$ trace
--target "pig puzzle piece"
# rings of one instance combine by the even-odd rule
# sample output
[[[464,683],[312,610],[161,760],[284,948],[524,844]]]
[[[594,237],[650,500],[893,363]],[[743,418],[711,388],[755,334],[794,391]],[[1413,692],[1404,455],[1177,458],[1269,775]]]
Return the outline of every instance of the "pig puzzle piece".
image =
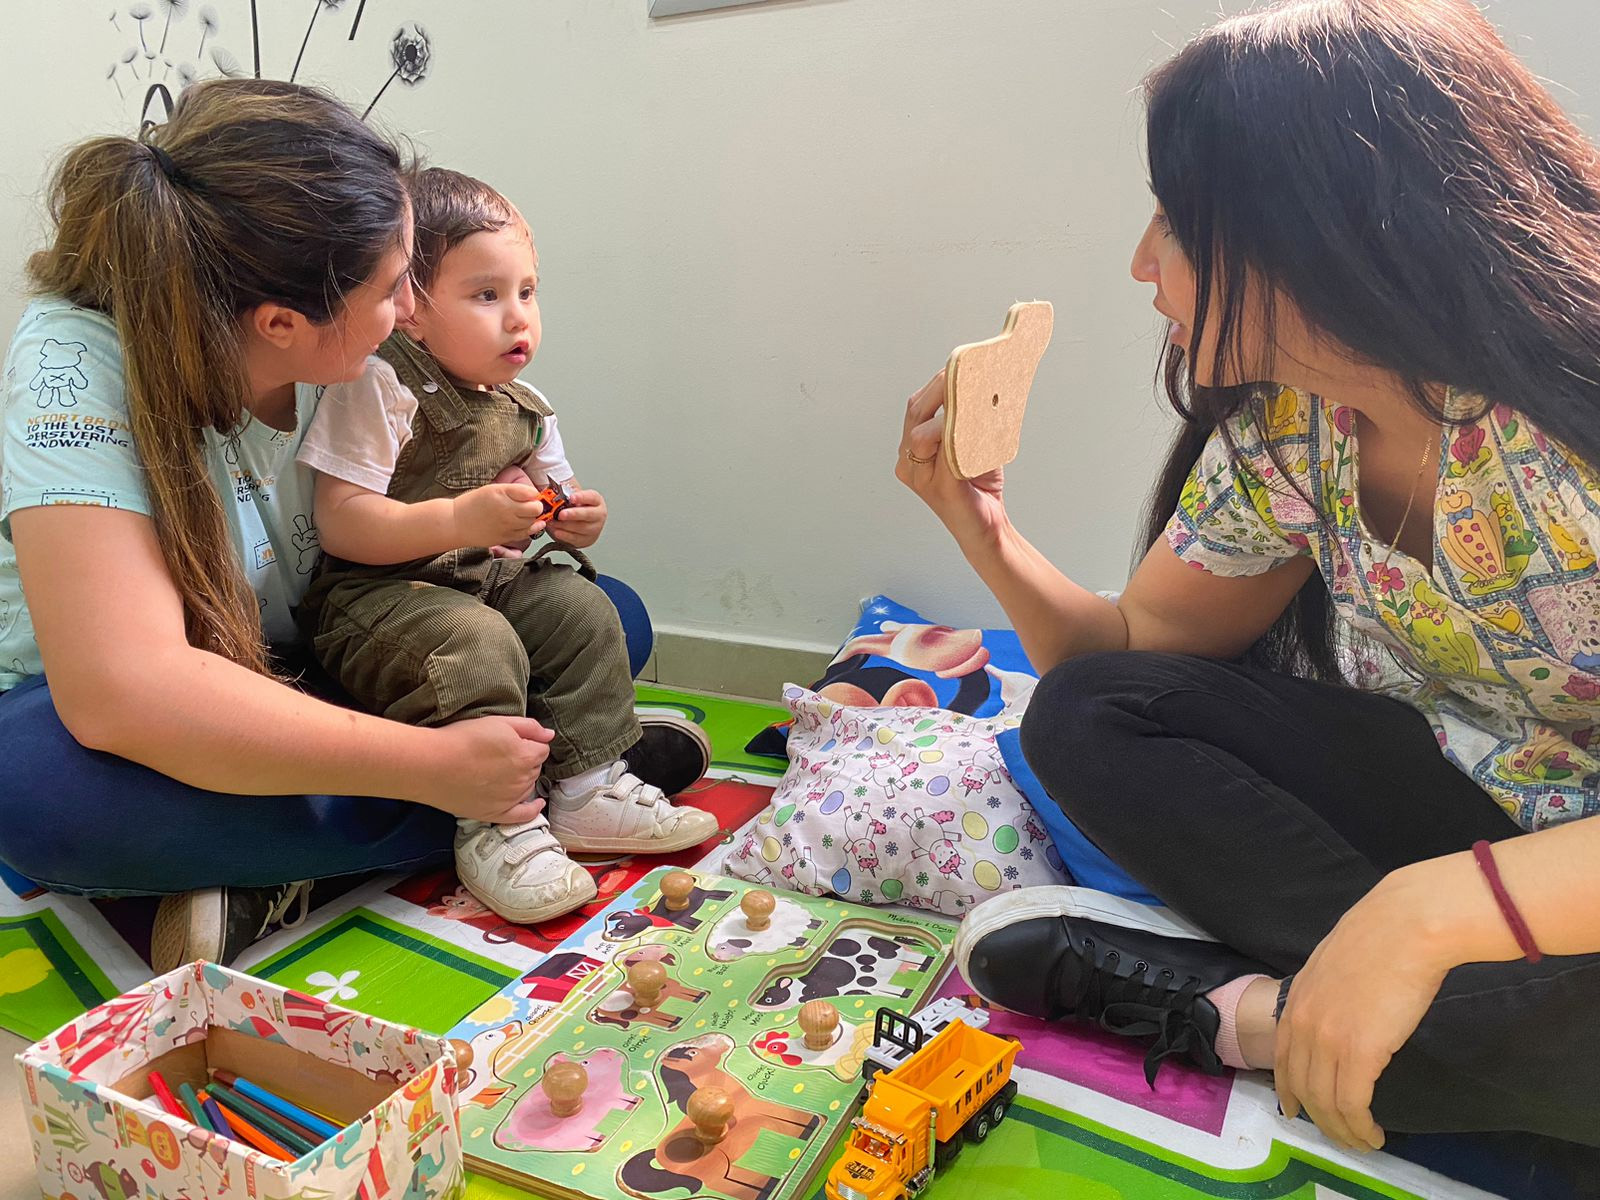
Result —
[[[1018,454],[1023,417],[1034,376],[1053,332],[1053,306],[1047,301],[1030,301],[1011,306],[1002,333],[996,338],[961,346],[952,352],[947,367],[943,450],[948,466],[958,478],[971,479],[1009,464]]]

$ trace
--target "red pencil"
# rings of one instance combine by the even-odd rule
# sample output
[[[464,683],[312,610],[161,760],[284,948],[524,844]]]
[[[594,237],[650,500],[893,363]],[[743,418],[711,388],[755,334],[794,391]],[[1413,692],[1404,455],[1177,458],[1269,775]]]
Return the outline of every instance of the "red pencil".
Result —
[[[190,1120],[189,1115],[177,1099],[159,1072],[153,1071],[148,1074],[148,1079],[155,1095],[162,1107],[166,1109],[169,1114],[184,1120]]]

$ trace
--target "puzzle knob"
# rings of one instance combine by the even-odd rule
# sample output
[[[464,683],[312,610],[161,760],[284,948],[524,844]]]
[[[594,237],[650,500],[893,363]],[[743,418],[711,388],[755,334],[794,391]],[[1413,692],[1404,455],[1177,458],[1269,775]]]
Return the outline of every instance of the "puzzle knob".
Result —
[[[584,1094],[589,1081],[585,1068],[579,1063],[568,1060],[563,1060],[551,1064],[544,1073],[540,1086],[550,1102],[552,1116],[561,1118],[574,1115],[582,1108]]]
[[[753,932],[765,931],[770,925],[771,917],[776,905],[776,900],[772,893],[763,889],[757,889],[746,892],[740,904],[748,929]]]
[[[450,1039],[449,1043],[453,1052],[457,1067],[463,1069],[470,1067],[473,1061],[474,1053],[470,1043],[460,1039]]]
[[[825,1000],[814,1000],[802,1005],[799,1014],[799,1022],[803,1031],[805,1047],[812,1050],[825,1050],[834,1043],[840,1021],[839,1011]]]
[[[734,1101],[726,1090],[716,1087],[700,1087],[690,1095],[686,1108],[687,1115],[694,1125],[696,1137],[707,1146],[715,1145],[726,1137],[729,1125],[734,1115]]]
[[[663,876],[660,887],[667,911],[682,911],[688,907],[691,893],[695,885],[694,875],[684,871],[672,871]]]
[[[667,982],[668,976],[665,967],[657,960],[643,960],[630,965],[627,973],[629,989],[632,993],[635,1005],[641,1010],[655,1007],[659,1002],[661,993]]]

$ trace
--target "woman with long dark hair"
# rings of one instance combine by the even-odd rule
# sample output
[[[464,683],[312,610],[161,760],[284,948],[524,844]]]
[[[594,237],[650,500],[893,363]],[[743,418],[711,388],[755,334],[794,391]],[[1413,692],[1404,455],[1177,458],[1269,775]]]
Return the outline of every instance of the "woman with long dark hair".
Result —
[[[1600,822],[1600,646],[1600,158],[1473,6],[1459,0],[1294,0],[1208,30],[1148,80],[1148,153],[1156,210],[1132,264],[1171,326],[1164,377],[1183,426],[1154,500],[1144,558],[1114,604],[1065,579],[1008,523],[999,475],[962,483],[943,466],[940,376],[910,400],[896,473],[939,515],[1011,617],[1043,679],[1022,728],[1028,762],[1071,820],[1165,903],[1219,940],[1194,940],[1138,908],[1066,889],[1023,889],[970,913],[957,950],[970,984],[993,1003],[1048,1018],[1079,1018],[1150,1040],[1149,1071],[1179,1052],[1206,1067],[1273,1068],[1285,1113],[1305,1111],[1342,1146],[1381,1147],[1387,1131],[1519,1130],[1600,1146],[1594,1079],[1600,1067]]]

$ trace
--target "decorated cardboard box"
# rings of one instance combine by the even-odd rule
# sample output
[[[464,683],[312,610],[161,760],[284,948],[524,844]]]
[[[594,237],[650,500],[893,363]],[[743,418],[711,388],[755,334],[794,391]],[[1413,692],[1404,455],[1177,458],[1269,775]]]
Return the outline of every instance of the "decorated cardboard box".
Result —
[[[90,1011],[17,1056],[23,1075],[23,1097],[42,1190],[50,1200],[334,1200],[453,1200],[465,1190],[456,1110],[457,1069],[447,1042],[210,964],[193,962]],[[170,1115],[153,1096],[148,1074],[157,1070],[175,1091],[184,1083],[204,1087],[211,1069],[231,1072],[341,1125],[341,1132],[291,1164]]]

